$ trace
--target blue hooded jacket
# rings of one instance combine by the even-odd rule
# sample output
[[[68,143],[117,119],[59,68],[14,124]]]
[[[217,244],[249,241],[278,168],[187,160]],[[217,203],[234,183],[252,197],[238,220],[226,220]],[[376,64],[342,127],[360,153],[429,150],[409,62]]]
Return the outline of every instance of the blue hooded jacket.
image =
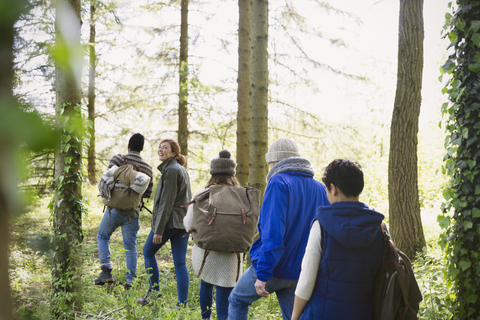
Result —
[[[383,236],[380,225],[385,216],[371,209],[361,202],[339,202],[327,207],[318,207],[316,218],[320,223],[322,231],[322,256],[313,294],[306,306],[300,319],[345,320],[373,320],[373,311],[372,298],[374,277],[382,265],[383,247]]]
[[[285,279],[298,279],[301,268],[301,263],[305,250],[310,229],[310,225],[314,218],[317,207],[329,205],[324,185],[313,179],[314,172],[308,160],[294,157],[281,160],[271,169],[267,177],[268,183],[260,213],[258,224],[259,237],[252,246],[250,253],[251,259],[259,280],[265,282],[274,277]]]

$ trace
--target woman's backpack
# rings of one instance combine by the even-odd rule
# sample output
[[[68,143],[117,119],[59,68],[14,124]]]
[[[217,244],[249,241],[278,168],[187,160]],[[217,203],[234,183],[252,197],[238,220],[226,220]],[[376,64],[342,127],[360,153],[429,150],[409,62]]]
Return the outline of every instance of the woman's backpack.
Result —
[[[240,253],[245,253],[251,246],[257,230],[257,225],[260,209],[260,198],[261,192],[255,188],[247,187],[239,187],[219,185],[212,185],[203,192],[195,196],[194,200],[183,206],[193,205],[193,226],[189,233],[192,233],[194,243],[199,247],[205,250],[203,262],[198,275],[200,275],[206,258],[211,250],[221,252],[236,253],[240,263]]]

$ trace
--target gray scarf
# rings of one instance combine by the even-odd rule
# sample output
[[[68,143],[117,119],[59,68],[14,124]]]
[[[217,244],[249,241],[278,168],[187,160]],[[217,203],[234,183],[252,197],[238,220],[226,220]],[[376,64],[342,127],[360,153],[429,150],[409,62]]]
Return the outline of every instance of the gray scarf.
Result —
[[[289,171],[298,171],[314,175],[315,173],[312,167],[310,162],[306,159],[298,157],[289,157],[291,158],[286,158],[280,161],[273,166],[269,172],[267,176],[267,184],[273,176],[282,172]]]

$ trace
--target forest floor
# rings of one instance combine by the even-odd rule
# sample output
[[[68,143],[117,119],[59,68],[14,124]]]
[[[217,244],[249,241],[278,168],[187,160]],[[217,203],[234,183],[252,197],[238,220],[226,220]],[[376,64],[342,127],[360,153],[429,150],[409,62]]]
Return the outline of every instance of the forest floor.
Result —
[[[88,214],[83,219],[84,235],[82,282],[84,304],[82,310],[76,310],[75,319],[200,319],[199,292],[199,282],[192,268],[190,258],[193,241],[190,240],[187,256],[187,265],[190,277],[190,284],[187,308],[176,309],[177,295],[174,267],[169,243],[160,249],[157,255],[160,272],[162,298],[149,307],[139,307],[136,302],[137,298],[143,297],[148,289],[148,279],[145,271],[142,249],[150,230],[150,213],[143,211],[140,218],[141,224],[137,244],[138,255],[137,278],[132,290],[124,291],[126,264],[120,228],[113,234],[110,242],[112,254],[113,274],[115,282],[114,286],[95,286],[92,281],[100,272],[96,237],[99,224],[103,215],[102,206],[93,187],[84,191],[90,199],[87,203]],[[49,198],[43,198],[32,204],[24,214],[14,217],[11,228],[10,261],[10,274],[13,300],[17,319],[51,319],[50,311],[51,245],[51,213],[48,207]],[[414,263],[415,272],[424,297],[419,314],[421,319],[447,319],[443,303],[446,292],[443,276],[443,263],[442,252],[437,244],[438,228],[432,225],[434,219],[426,219],[427,247],[424,254]],[[250,309],[249,319],[283,319],[274,293],[269,298],[257,300]],[[211,318],[216,319],[215,308]],[[151,203],[146,206],[151,208]]]
[[[126,267],[122,236],[120,228],[115,231],[110,241],[114,281],[114,286],[95,286],[92,281],[101,273],[98,257],[97,242],[96,238],[99,224],[103,216],[103,207],[98,198],[94,195],[96,190],[86,190],[91,199],[87,205],[88,213],[83,219],[84,235],[82,281],[84,304],[82,310],[75,314],[75,319],[127,319],[200,319],[199,290],[200,282],[192,268],[190,256],[193,242],[190,238],[187,256],[187,266],[190,278],[189,294],[187,307],[183,309],[176,309],[177,293],[174,268],[169,241],[156,255],[160,273],[160,290],[163,296],[150,307],[137,306],[137,298],[144,297],[148,289],[148,279],[145,269],[142,249],[150,230],[150,214],[145,210],[141,212],[137,246],[138,255],[137,278],[132,289],[125,291],[124,287]],[[51,275],[51,211],[47,208],[50,198],[40,199],[30,206],[24,214],[14,217],[11,228],[10,259],[10,275],[14,308],[18,319],[51,319],[49,308],[51,289],[50,281]],[[250,309],[250,319],[282,319],[281,312],[274,294],[267,299],[263,299],[255,303]],[[213,307],[211,319],[216,319],[216,313]],[[152,204],[146,206],[151,210]]]

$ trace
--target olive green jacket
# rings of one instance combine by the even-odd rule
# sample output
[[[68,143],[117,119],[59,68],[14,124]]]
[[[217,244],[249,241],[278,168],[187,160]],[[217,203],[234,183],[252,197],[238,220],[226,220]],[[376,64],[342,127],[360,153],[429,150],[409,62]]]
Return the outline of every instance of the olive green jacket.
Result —
[[[187,203],[191,200],[191,190],[189,176],[187,170],[172,157],[164,161],[157,167],[161,174],[157,187],[154,200],[154,205],[152,215],[151,227],[154,234],[163,235],[164,231],[168,229],[185,229],[183,222],[187,209],[180,206]]]

